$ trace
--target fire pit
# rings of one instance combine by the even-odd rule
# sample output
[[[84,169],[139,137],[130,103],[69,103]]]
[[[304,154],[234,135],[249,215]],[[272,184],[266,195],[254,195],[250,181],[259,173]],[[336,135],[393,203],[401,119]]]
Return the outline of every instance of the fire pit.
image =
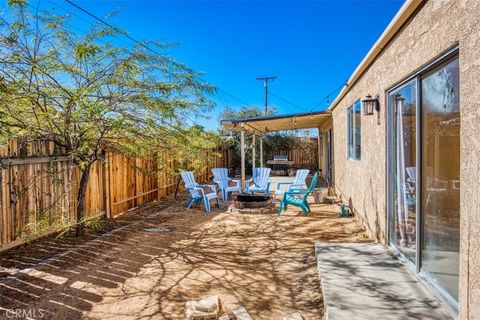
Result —
[[[273,198],[269,195],[259,195],[244,193],[234,196],[233,204],[229,208],[229,212],[236,213],[261,214],[269,214],[274,213],[275,209]]]

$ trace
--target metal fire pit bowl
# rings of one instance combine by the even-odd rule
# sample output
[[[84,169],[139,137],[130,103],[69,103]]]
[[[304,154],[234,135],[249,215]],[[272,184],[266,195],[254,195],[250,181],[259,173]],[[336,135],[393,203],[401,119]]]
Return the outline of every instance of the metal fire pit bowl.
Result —
[[[248,209],[257,208],[263,208],[267,207],[272,204],[272,197],[268,195],[267,196],[263,195],[258,195],[242,193],[235,196],[234,195],[234,199],[233,203],[235,208],[239,209],[250,208]]]

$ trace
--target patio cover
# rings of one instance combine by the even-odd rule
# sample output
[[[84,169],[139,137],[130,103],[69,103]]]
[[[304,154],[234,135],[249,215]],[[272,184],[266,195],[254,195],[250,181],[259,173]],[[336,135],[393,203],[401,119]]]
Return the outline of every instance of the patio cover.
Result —
[[[256,159],[255,155],[256,151],[256,135],[260,136],[266,133],[276,131],[287,131],[291,130],[316,128],[319,130],[318,141],[318,159],[320,164],[320,128],[324,122],[326,122],[331,115],[329,110],[312,112],[282,115],[266,116],[246,118],[227,119],[221,120],[221,124],[227,128],[241,132],[241,171],[242,189],[245,188],[246,179],[245,166],[246,157],[245,152],[246,147],[245,142],[245,133],[249,133],[253,135],[252,142],[252,165],[256,168]],[[263,166],[263,140],[260,138],[260,166]]]
[[[330,117],[330,111],[326,110],[325,111],[321,111],[282,115],[266,116],[246,118],[226,119],[222,120],[221,124],[227,128],[238,131],[241,131],[242,123],[244,130],[253,134],[260,134],[276,131],[285,131],[292,130],[317,128]]]

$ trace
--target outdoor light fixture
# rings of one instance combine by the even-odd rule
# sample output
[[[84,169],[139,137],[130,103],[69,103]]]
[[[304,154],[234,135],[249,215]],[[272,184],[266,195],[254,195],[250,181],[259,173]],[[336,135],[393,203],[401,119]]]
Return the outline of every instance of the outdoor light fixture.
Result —
[[[374,97],[372,97],[369,93],[367,96],[362,99],[363,110],[363,114],[366,115],[373,115],[375,109],[378,113],[380,108],[379,101],[379,94]]]

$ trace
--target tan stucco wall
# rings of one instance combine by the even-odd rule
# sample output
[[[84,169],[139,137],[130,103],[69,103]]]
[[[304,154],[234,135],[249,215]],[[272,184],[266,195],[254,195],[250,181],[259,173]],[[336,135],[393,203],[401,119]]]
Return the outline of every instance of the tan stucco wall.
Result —
[[[427,2],[386,47],[373,64],[332,111],[334,134],[334,170],[336,191],[344,201],[350,201],[359,220],[363,222],[367,231],[378,241],[386,244],[386,138],[385,125],[386,90],[426,63],[454,45],[459,43],[461,123],[461,226],[460,271],[460,319],[480,319],[480,0],[448,1],[432,0]],[[381,109],[380,114],[380,125],[377,124],[377,116],[361,116],[361,161],[347,160],[346,108],[360,98],[369,94],[380,94]]]

